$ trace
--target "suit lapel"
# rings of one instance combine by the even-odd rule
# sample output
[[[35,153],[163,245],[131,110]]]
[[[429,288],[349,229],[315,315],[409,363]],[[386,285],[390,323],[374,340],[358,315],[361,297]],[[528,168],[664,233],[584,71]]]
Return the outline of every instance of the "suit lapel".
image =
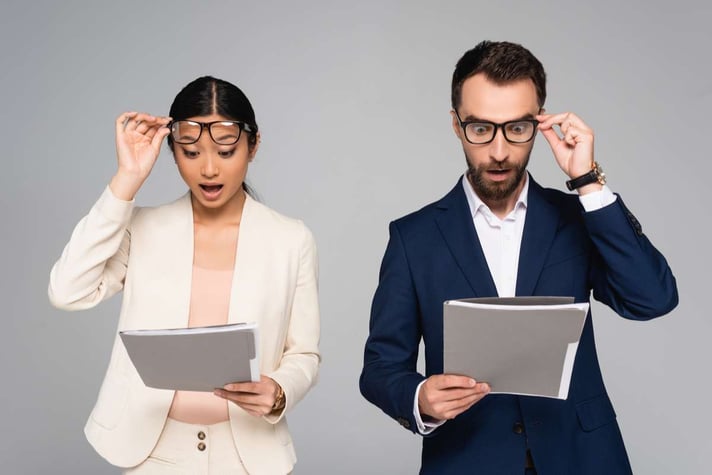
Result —
[[[164,274],[170,281],[170,294],[174,296],[171,300],[164,302],[163,314],[169,321],[162,323],[162,328],[183,328],[188,326],[192,282],[194,250],[194,231],[191,195],[190,191],[176,201],[172,205],[175,215],[174,219],[165,219],[165,228],[166,244],[163,250],[165,266]]]
[[[436,217],[436,223],[455,261],[468,282],[476,297],[497,296],[496,288],[488,267],[479,239],[476,233],[470,210],[460,178],[452,191],[435,205],[441,211]]]
[[[250,268],[258,268],[253,260],[261,258],[257,254],[260,248],[254,244],[259,242],[258,227],[254,226],[256,208],[253,199],[247,194],[243,208],[236,247],[233,277],[231,287],[228,315],[228,323],[244,322],[255,318],[256,312],[250,306],[251,301],[250,292],[245,291],[253,286],[249,272]]]
[[[549,249],[555,236],[559,220],[559,214],[556,208],[545,199],[543,189],[529,176],[530,181],[526,216],[521,245],[517,275],[516,296],[527,296],[532,295],[545,261]]]

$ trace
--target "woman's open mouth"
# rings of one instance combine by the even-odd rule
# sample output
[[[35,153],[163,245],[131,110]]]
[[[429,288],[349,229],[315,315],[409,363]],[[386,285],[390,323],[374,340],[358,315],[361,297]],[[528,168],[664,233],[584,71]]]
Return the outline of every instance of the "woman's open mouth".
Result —
[[[218,199],[222,190],[223,186],[222,184],[200,184],[199,186],[201,189],[203,195],[206,199],[210,201]]]

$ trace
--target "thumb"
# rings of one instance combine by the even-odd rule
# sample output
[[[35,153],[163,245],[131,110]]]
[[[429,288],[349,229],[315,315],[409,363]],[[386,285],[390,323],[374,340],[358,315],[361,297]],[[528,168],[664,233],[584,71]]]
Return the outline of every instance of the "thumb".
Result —
[[[162,127],[156,132],[151,141],[151,144],[154,149],[158,151],[163,140],[170,132],[169,127]]]
[[[562,140],[561,139],[553,128],[547,128],[545,129],[540,129],[540,131],[547,141],[552,149],[555,150]]]

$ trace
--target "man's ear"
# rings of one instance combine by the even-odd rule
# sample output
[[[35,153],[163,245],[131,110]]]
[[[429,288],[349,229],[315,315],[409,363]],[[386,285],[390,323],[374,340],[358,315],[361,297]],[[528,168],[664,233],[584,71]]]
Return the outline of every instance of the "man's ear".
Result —
[[[458,118],[457,115],[454,110],[451,110],[450,112],[452,119],[452,127],[455,134],[458,138],[458,139],[462,140],[462,128],[460,127],[460,123]]]

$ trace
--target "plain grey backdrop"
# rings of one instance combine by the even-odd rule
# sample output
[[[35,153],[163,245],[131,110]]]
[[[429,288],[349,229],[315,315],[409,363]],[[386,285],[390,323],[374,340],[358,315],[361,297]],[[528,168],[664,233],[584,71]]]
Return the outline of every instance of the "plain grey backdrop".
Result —
[[[678,280],[681,304],[671,315],[646,323],[629,322],[597,303],[593,310],[600,361],[636,474],[709,473],[712,445],[709,433],[710,293],[709,209],[712,88],[710,55],[712,8],[707,0],[667,2],[422,2],[125,1],[3,2],[0,20],[0,93],[2,244],[1,410],[0,461],[3,473],[118,473],[93,452],[82,431],[107,365],[121,297],[117,297],[92,310],[66,314],[50,307],[46,294],[48,274],[77,221],[87,212],[115,171],[114,118],[125,109],[165,114],[179,89],[197,76],[211,74],[239,84],[253,103],[264,140],[247,178],[267,205],[305,221],[314,232],[319,246],[323,362],[318,385],[289,417],[299,459],[295,474],[414,474],[419,466],[420,440],[359,396],[358,381],[372,295],[387,238],[387,222],[445,195],[464,170],[464,155],[450,128],[449,83],[457,58],[482,39],[520,41],[542,60],[549,76],[547,111],[575,111],[596,131],[596,156],[608,174],[611,188],[622,195],[656,246],[666,255]],[[137,199],[142,206],[169,201],[186,191],[166,147]],[[563,188],[565,179],[542,137],[538,137],[529,169],[542,185]]]

